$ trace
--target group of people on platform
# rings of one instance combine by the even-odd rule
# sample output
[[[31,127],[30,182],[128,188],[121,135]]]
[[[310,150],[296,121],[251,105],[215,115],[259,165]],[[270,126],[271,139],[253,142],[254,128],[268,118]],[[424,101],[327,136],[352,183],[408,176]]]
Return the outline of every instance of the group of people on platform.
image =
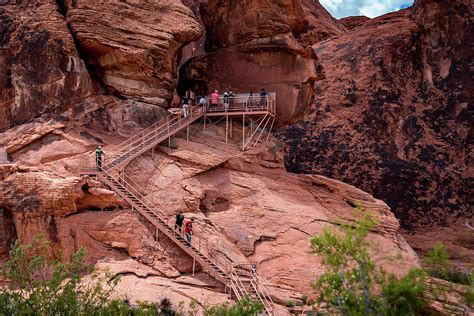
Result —
[[[193,229],[192,225],[194,221],[194,217],[186,221],[184,216],[181,212],[176,215],[175,226],[175,230],[179,232],[179,234],[185,238],[186,240],[186,244],[188,247],[190,246],[193,233]]]
[[[190,113],[190,108],[193,104],[197,104],[201,109],[208,108],[211,110],[216,108],[220,105],[223,104],[225,111],[234,106],[236,98],[232,91],[228,92],[227,91],[221,96],[218,90],[214,90],[214,93],[211,94],[209,99],[204,96],[198,96],[195,100],[190,98],[186,95],[182,98],[181,104],[182,103],[184,117],[188,117]],[[249,92],[246,99],[245,104],[247,108],[251,109],[254,107],[261,107],[265,105],[267,100],[268,95],[264,88],[262,88],[259,94],[254,95],[252,91]]]

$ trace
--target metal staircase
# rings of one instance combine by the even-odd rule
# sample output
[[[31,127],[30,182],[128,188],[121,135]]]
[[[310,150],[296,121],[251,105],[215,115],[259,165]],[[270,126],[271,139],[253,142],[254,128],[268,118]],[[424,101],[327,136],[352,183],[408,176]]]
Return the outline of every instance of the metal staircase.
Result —
[[[213,277],[225,285],[230,295],[234,295],[237,300],[248,298],[252,300],[262,302],[266,315],[276,315],[276,309],[268,293],[260,276],[256,273],[255,266],[251,264],[239,264],[235,263],[229,259],[223,264],[228,268],[224,269],[214,260],[210,259],[208,255],[201,248],[201,243],[194,241],[188,242],[184,239],[179,231],[170,225],[164,220],[159,207],[157,206],[145,196],[141,192],[126,175],[118,171],[110,170],[106,171],[96,172],[98,178],[131,205],[132,209],[137,211],[162,233],[163,233],[178,246],[195,260],[207,272]]]
[[[237,264],[233,265],[230,275],[230,283],[232,284],[232,288],[235,288],[234,293],[237,299],[240,300],[247,297],[255,301],[259,301],[263,304],[265,312],[269,315],[276,315],[276,308],[267,290],[261,277],[257,274],[255,265],[246,263],[247,264]]]
[[[227,258],[225,263],[219,263],[201,248],[201,242],[197,243],[194,236],[190,244],[184,239],[180,232],[167,222],[159,207],[152,202],[136,184],[127,176],[123,170],[126,164],[170,137],[187,127],[204,115],[198,107],[187,117],[177,116],[173,118],[168,117],[110,149],[111,155],[107,155],[107,161],[99,172],[96,168],[83,168],[81,174],[95,175],[129,204],[134,209],[190,256],[207,272],[217,280],[224,284],[229,294],[239,300],[246,298],[262,302],[266,315],[276,315],[276,309],[264,285],[263,281],[256,272],[253,264],[238,264]]]
[[[125,166],[128,163],[145,152],[155,147],[160,143],[186,128],[199,119],[204,115],[199,108],[195,108],[188,117],[179,116],[168,116],[164,119],[110,149],[113,154],[108,156],[108,161],[104,166],[104,170],[109,170]]]

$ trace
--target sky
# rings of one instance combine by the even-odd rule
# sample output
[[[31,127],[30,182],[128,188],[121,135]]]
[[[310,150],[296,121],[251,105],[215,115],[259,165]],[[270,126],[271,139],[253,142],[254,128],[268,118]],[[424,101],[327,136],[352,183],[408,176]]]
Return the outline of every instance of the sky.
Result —
[[[320,0],[320,2],[334,17],[341,18],[351,16],[365,15],[371,18],[382,15],[389,12],[396,11],[409,6],[413,5],[413,0]]]

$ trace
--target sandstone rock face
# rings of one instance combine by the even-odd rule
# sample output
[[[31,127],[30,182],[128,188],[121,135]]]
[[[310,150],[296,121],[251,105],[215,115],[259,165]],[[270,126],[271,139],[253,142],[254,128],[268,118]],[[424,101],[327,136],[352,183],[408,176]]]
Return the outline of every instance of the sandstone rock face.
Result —
[[[276,91],[278,96],[278,123],[285,122],[297,116],[303,109],[300,105],[309,103],[313,96],[313,83],[317,78],[317,61],[309,47],[313,42],[346,32],[346,28],[331,16],[317,1],[269,1],[265,0],[248,2],[225,0],[219,1],[202,1],[200,8],[201,17],[206,30],[206,49],[209,54],[196,57],[186,66],[181,78],[183,85],[197,90],[197,94],[207,94],[215,89],[240,93],[257,92],[263,87],[268,91]],[[240,17],[236,18],[236,11]]]
[[[339,22],[340,22],[349,30],[351,30],[355,28],[360,26],[366,22],[370,20],[371,19],[365,16],[354,16],[352,17],[348,17],[340,19]]]
[[[228,300],[220,284],[194,266],[192,259],[130,209],[113,191],[91,178],[76,176],[75,170],[97,146],[117,143],[160,118],[172,98],[176,83],[176,65],[182,62],[183,89],[194,86],[203,94],[215,88],[243,93],[263,87],[277,93],[279,124],[292,123],[278,133],[285,145],[285,158],[278,143],[268,143],[242,154],[234,143],[222,143],[223,127],[214,125],[204,133],[194,126],[190,143],[179,138],[173,139],[176,149],[163,147],[137,158],[125,169],[146,195],[160,206],[162,216],[171,224],[178,211],[195,220],[195,241],[200,237],[202,250],[223,266],[229,261],[255,262],[269,285],[272,297],[281,304],[315,292],[310,283],[324,271],[319,258],[309,253],[309,237],[329,227],[337,230],[341,221],[349,224],[362,215],[354,206],[358,204],[375,216],[379,224],[370,235],[372,258],[390,272],[401,274],[420,264],[417,257],[400,233],[400,227],[389,206],[364,191],[325,176],[348,182],[386,200],[404,224],[451,223],[450,215],[462,218],[452,225],[462,225],[470,214],[468,191],[473,178],[467,170],[472,158],[472,51],[469,46],[473,5],[465,0],[416,1],[414,8],[371,20],[358,17],[337,21],[314,0],[288,1],[183,0],[175,0],[157,1],[95,2],[87,0],[39,1],[0,1],[0,246],[0,260],[4,260],[14,239],[26,243],[36,235],[44,235],[68,256],[84,246],[88,251],[87,261],[123,276],[120,288],[132,301],[171,298],[175,304],[193,299],[207,305]],[[424,232],[424,238],[409,237],[419,252],[426,251],[428,242],[446,237],[459,260],[472,260],[472,252],[464,253],[472,244],[472,233],[466,229],[447,229]],[[191,13],[191,8],[202,21],[202,27]]]
[[[309,253],[309,237],[322,231],[324,227],[330,226],[336,229],[341,221],[350,223],[362,215],[353,206],[359,202],[376,217],[379,224],[370,237],[374,259],[389,271],[402,274],[410,267],[419,265],[417,257],[399,234],[399,225],[386,204],[355,188],[337,181],[314,175],[290,175],[284,170],[282,153],[277,145],[266,144],[242,154],[232,139],[230,145],[221,141],[222,126],[202,132],[195,132],[190,142],[178,138],[173,141],[178,149],[160,147],[153,157],[148,153],[133,161],[126,170],[147,196],[161,207],[161,214],[171,224],[177,212],[184,212],[186,218],[195,218],[195,240],[201,237],[200,248],[221,265],[228,264],[228,257],[237,262],[256,262],[260,271],[270,284],[269,288],[275,300],[283,305],[288,299],[299,299],[301,295],[314,292],[311,286],[312,280],[321,273],[320,258]],[[6,165],[1,169],[0,202],[3,210],[0,227],[5,233],[5,240],[0,240],[3,254],[8,250],[10,239],[17,238],[24,243],[41,234],[52,240],[54,247],[62,250],[67,257],[83,246],[88,250],[87,261],[93,263],[99,261],[114,268],[128,280],[121,285],[121,289],[129,288],[132,281],[140,284],[131,297],[138,299],[149,299],[144,293],[153,289],[159,284],[162,293],[181,300],[174,287],[182,288],[180,292],[204,302],[212,297],[221,299],[221,285],[196,269],[196,276],[190,277],[193,267],[192,260],[174,244],[152,228],[136,214],[116,208],[126,207],[114,194],[91,178],[65,177],[55,175],[68,173],[60,166],[75,162],[76,157],[67,157],[60,160],[44,164],[40,168]],[[404,266],[391,259],[400,253],[403,257]],[[163,290],[169,286],[175,290]],[[134,274],[143,279],[138,281]]]
[[[201,27],[189,9],[182,5],[180,1],[155,1],[143,2],[138,1],[126,2],[98,3],[94,1],[65,1],[63,6],[65,15],[73,33],[79,44],[81,53],[92,70],[110,93],[148,103],[165,106],[171,101],[176,82],[176,55],[185,44],[198,39],[202,33]]]
[[[302,121],[281,130],[279,134],[287,143],[286,167],[289,171],[299,173],[319,173],[353,184],[387,202],[406,229],[431,224],[445,225],[457,217],[472,218],[471,199],[468,194],[472,176],[468,171],[472,156],[472,110],[473,96],[472,63],[473,52],[468,43],[472,43],[473,33],[472,25],[473,5],[471,1],[418,1],[413,8],[390,14],[368,21],[348,34],[314,44],[313,49],[320,62],[322,79],[315,83],[315,103],[308,108]]]
[[[58,113],[77,103],[82,99],[94,93],[94,86],[84,63],[80,58],[76,49],[73,38],[69,32],[62,16],[58,11],[54,1],[23,1],[19,2],[7,1],[12,4],[1,4],[0,10],[0,131],[24,122],[41,114]]]
[[[221,142],[208,133],[201,135],[195,135],[191,142],[175,139],[177,149],[162,147],[163,153],[155,153],[154,157],[145,155],[135,160],[126,171],[152,200],[163,207],[163,215],[172,221],[176,213],[185,210],[185,218],[195,218],[195,238],[202,238],[202,247],[221,264],[225,263],[224,256],[239,262],[257,262],[259,272],[272,284],[271,290],[276,300],[282,303],[291,298],[300,298],[302,294],[313,292],[311,281],[322,272],[318,257],[309,253],[309,237],[322,231],[324,227],[331,226],[336,228],[340,220],[350,223],[362,215],[352,206],[359,202],[377,218],[379,224],[376,230],[370,237],[374,259],[393,273],[404,273],[409,267],[418,266],[417,256],[399,234],[399,225],[386,204],[355,188],[337,181],[314,175],[302,176],[288,174],[284,171],[282,156],[277,147],[262,147],[239,155],[236,147]],[[403,254],[403,266],[389,258],[395,258],[397,251]],[[147,174],[138,172],[147,169]]]
[[[142,126],[143,116],[149,116],[148,121],[157,117],[152,105],[167,107],[173,96],[177,81],[176,65],[180,57],[182,47],[200,37],[203,30],[190,10],[177,0],[140,2],[116,2],[98,3],[91,1],[49,1],[3,1],[0,8],[0,131],[42,116],[55,118],[72,109],[95,108],[94,115],[96,120],[119,125],[127,123],[126,116],[117,122],[109,120],[114,113],[123,111],[138,112],[141,122],[137,125]],[[118,109],[110,110],[116,104]]]
[[[237,45],[257,39],[266,38],[281,34],[291,33],[299,37],[307,36],[310,43],[321,40],[321,38],[341,33],[346,29],[341,25],[317,2],[308,0],[298,1],[285,0],[276,2],[268,0],[263,0],[248,2],[229,0],[209,1],[202,1],[201,8],[202,19],[206,27],[207,45],[208,50]],[[236,12],[240,18],[235,18]],[[319,38],[314,34],[320,34]]]

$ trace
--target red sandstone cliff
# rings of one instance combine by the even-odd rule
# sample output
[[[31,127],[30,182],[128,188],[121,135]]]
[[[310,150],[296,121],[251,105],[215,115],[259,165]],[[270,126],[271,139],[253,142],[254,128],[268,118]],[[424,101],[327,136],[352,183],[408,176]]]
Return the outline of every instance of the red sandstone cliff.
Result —
[[[202,19],[207,31],[208,48],[215,52],[195,58],[187,68],[186,79],[195,79],[197,87],[247,90],[254,84],[278,91],[279,119],[281,128],[278,134],[287,145],[286,166],[289,171],[299,173],[317,172],[355,185],[388,202],[404,227],[412,229],[428,225],[443,226],[458,223],[457,218],[472,220],[470,189],[473,177],[468,171],[472,156],[472,118],[473,90],[472,71],[473,6],[470,1],[419,1],[411,8],[370,20],[361,16],[337,20],[318,18],[319,24],[310,24],[313,16],[325,16],[324,10],[316,4],[309,11],[303,0],[298,6],[284,2],[280,5],[270,5],[265,1],[249,4],[238,4],[232,1],[204,1],[200,8],[210,16]],[[278,11],[272,14],[277,23],[268,25],[258,12],[271,12]],[[326,37],[302,36],[306,32],[328,32]],[[242,19],[231,18],[229,12],[244,12]],[[307,52],[307,38],[312,38],[312,53]]]
[[[263,87],[278,92],[279,138],[285,146],[285,168],[294,173],[319,173],[354,185],[387,202],[404,227],[419,229],[419,225],[449,225],[453,243],[472,261],[472,240],[459,224],[472,217],[470,190],[472,186],[472,112],[473,88],[472,74],[473,4],[467,0],[418,0],[412,8],[373,19],[335,19],[316,1],[239,1],[225,0],[183,1],[197,13],[196,17],[179,0],[99,3],[68,1],[2,1],[0,14],[0,163],[10,160],[17,164],[2,166],[0,173],[0,255],[5,255],[15,237],[27,242],[35,233],[44,233],[68,254],[82,246],[89,248],[89,262],[117,260],[111,263],[117,273],[126,273],[126,286],[139,283],[135,298],[148,299],[150,290],[185,297],[165,290],[179,286],[194,297],[227,299],[218,293],[219,286],[204,276],[190,279],[191,260],[169,242],[153,239],[153,231],[127,210],[111,210],[126,207],[114,194],[96,182],[71,176],[70,167],[98,144],[114,143],[155,121],[170,104],[178,82],[177,65],[182,58],[194,57],[181,68],[181,88],[194,87],[203,93],[215,88],[245,92]],[[353,220],[351,201],[356,198],[378,213],[381,227],[370,237],[377,241],[374,253],[403,252],[407,267],[418,263],[416,256],[400,235],[397,222],[384,203],[349,185],[320,176],[294,176],[283,171],[276,148],[238,155],[216,139],[218,150],[202,139],[189,143],[179,142],[177,151],[164,148],[156,157],[142,156],[128,168],[153,198],[164,203],[170,217],[183,208],[197,218],[202,234],[218,236],[211,244],[215,252],[259,261],[265,277],[275,282],[275,295],[284,299],[309,291],[309,280],[317,274],[318,259],[305,253],[308,235],[318,233],[324,224],[333,225],[335,219]],[[431,241],[442,237],[435,229],[425,233]],[[392,272],[400,269],[383,257],[379,258]],[[416,245],[423,250],[426,244],[415,238]]]

